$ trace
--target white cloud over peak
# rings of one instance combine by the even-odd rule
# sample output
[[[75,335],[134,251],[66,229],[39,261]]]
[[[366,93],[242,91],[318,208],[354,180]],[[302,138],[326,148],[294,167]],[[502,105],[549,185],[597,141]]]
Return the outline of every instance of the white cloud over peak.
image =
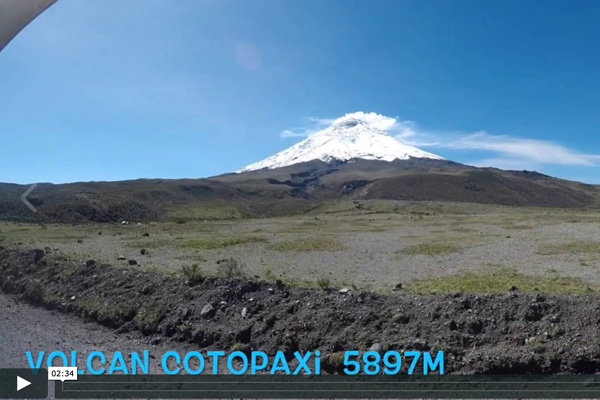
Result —
[[[324,129],[328,126],[349,119],[357,119],[365,122],[374,128],[387,132],[405,143],[419,147],[437,149],[448,149],[468,152],[471,159],[474,154],[483,153],[489,155],[474,163],[480,166],[488,166],[515,169],[527,169],[544,165],[581,166],[600,166],[600,155],[594,154],[582,153],[553,141],[516,137],[508,135],[496,135],[483,131],[469,133],[461,132],[443,133],[429,132],[419,127],[417,123],[409,120],[401,120],[397,117],[391,117],[372,112],[357,111],[334,119],[310,117],[312,127],[283,130],[279,135],[284,138],[307,137]]]
[[[372,112],[365,112],[359,111],[352,113],[348,113],[341,117],[333,119],[310,117],[309,119],[315,126],[311,129],[302,128],[300,129],[287,129],[280,132],[280,137],[284,138],[301,137],[307,137],[333,124],[339,123],[351,119],[356,119],[365,122],[373,128],[387,132],[399,138],[407,138],[415,136],[417,127],[413,121],[402,121],[395,117],[390,117]]]
[[[392,117],[388,117],[383,115],[372,112],[367,113],[360,111],[359,112],[349,113],[341,117],[334,120],[334,123],[342,122],[346,120],[353,119],[363,121],[374,128],[385,131],[390,131],[394,129],[399,122],[397,118]]]

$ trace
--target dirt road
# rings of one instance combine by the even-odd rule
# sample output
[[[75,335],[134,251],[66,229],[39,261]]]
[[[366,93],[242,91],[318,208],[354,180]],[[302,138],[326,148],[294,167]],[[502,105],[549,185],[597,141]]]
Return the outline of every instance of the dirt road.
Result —
[[[55,351],[61,351],[69,354],[73,350],[77,350],[81,355],[86,355],[94,351],[103,351],[108,357],[116,351],[124,353],[139,352],[143,350],[149,350],[151,355],[150,372],[155,373],[162,371],[160,364],[160,356],[168,351],[178,351],[182,353],[198,349],[195,347],[177,342],[157,343],[150,343],[151,339],[136,333],[116,334],[114,330],[102,326],[94,322],[84,322],[81,318],[71,315],[36,307],[17,301],[14,296],[0,294],[0,368],[28,368],[29,364],[25,352],[30,351],[36,356],[42,351],[49,353]]]

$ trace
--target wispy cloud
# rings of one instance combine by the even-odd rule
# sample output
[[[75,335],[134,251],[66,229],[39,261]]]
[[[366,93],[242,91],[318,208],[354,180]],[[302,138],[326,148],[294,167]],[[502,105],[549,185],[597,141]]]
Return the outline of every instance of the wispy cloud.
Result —
[[[469,153],[470,158],[479,154],[480,160],[472,163],[481,166],[491,166],[507,169],[533,169],[546,165],[579,166],[589,167],[600,166],[600,154],[583,153],[553,141],[525,138],[506,135],[497,135],[482,131],[469,133],[465,132],[450,132],[446,133],[432,132],[422,128],[414,121],[402,120],[398,117],[391,117],[371,112],[358,111],[335,119],[310,117],[312,127],[281,131],[281,137],[287,138],[298,137],[306,137],[344,119],[353,118],[361,120],[373,127],[389,133],[398,139],[410,145],[431,149],[449,149]]]
[[[286,129],[280,132],[280,138],[290,138],[307,137],[320,131],[333,124],[337,120],[333,119],[328,119],[313,117],[308,117],[309,125],[308,127]]]
[[[542,164],[547,164],[581,166],[595,166],[600,164],[600,155],[581,153],[556,143],[549,141],[513,137],[505,135],[493,135],[486,132],[479,132],[466,135],[457,140],[446,143],[446,147],[467,150],[479,150],[495,152],[507,157],[522,159]]]
[[[305,131],[303,132],[298,132],[288,129],[287,129],[280,132],[280,137],[283,138],[287,138],[304,137],[308,137],[309,133]]]

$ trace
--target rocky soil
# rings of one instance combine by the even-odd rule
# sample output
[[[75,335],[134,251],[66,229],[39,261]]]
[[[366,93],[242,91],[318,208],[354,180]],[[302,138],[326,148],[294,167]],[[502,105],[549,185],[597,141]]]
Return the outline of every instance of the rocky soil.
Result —
[[[596,295],[566,295],[522,294],[517,288],[503,295],[472,295],[458,294],[419,296],[406,294],[380,295],[351,289],[339,290],[316,290],[288,287],[279,282],[210,278],[199,278],[192,282],[181,276],[167,276],[147,271],[137,266],[119,267],[89,261],[80,263],[45,254],[43,250],[21,251],[0,249],[0,286],[2,290],[28,302],[97,322],[115,330],[117,335],[142,334],[152,343],[179,342],[207,349],[277,352],[281,350],[291,356],[294,351],[322,350],[324,368],[331,373],[340,372],[342,351],[375,348],[399,350],[445,351],[447,373],[518,373],[545,374],[564,373],[587,374],[600,372],[600,344],[597,333],[600,322],[600,298]]]

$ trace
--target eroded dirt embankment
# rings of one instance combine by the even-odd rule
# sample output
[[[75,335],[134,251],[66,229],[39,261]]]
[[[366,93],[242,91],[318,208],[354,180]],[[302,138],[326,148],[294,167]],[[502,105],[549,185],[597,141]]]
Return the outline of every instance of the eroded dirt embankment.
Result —
[[[386,296],[358,291],[314,290],[294,288],[275,283],[208,278],[191,287],[182,277],[157,274],[138,267],[123,268],[91,262],[83,263],[60,259],[36,249],[29,252],[0,249],[0,286],[4,292],[13,294],[26,301],[80,316],[113,328],[122,333],[135,330],[152,337],[156,342],[171,340],[193,343],[201,348],[225,350],[261,350],[271,354],[281,349],[291,356],[294,351],[321,350],[324,354],[323,367],[333,373],[341,366],[341,351],[357,349],[365,350],[379,342],[385,350],[416,350],[446,351],[446,371],[465,373],[594,373],[600,371],[600,342],[597,337],[600,324],[600,296],[523,294],[517,291],[501,295],[453,295],[419,296],[404,294]]]

